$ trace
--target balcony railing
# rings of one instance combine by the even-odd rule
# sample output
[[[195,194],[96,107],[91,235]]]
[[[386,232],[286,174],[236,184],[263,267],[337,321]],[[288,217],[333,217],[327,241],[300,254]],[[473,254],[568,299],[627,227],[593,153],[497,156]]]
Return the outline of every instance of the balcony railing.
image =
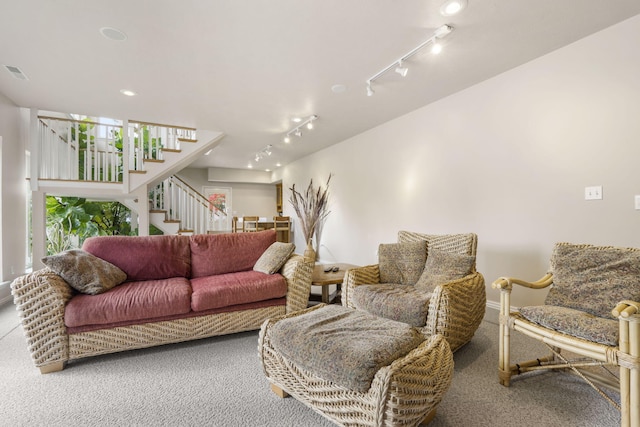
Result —
[[[81,121],[69,119],[39,116],[38,124],[39,164],[38,178],[43,179],[72,180],[110,182],[122,182],[123,163],[122,152],[122,126],[115,124],[105,124],[92,121]]]
[[[162,162],[166,152],[179,152],[181,142],[192,142],[196,140],[196,129],[136,121],[128,121],[127,132],[123,132],[123,125],[114,120],[109,123],[87,120],[81,120],[44,116],[38,116],[38,144],[39,154],[38,175],[40,179],[89,181],[96,182],[122,182],[126,164],[127,171],[145,171],[145,162]]]

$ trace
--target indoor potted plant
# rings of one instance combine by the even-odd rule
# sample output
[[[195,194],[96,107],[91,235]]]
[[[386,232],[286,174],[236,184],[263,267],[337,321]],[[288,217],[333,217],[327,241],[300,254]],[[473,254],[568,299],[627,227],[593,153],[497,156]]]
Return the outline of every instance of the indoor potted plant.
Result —
[[[312,178],[304,194],[304,195],[297,191],[294,184],[290,189],[291,195],[289,200],[293,207],[299,219],[300,225],[306,242],[305,257],[315,260],[316,253],[312,245],[312,240],[315,235],[318,240],[318,233],[330,211],[328,209],[328,191],[331,175],[331,173],[327,180],[325,187],[320,186],[314,188]]]

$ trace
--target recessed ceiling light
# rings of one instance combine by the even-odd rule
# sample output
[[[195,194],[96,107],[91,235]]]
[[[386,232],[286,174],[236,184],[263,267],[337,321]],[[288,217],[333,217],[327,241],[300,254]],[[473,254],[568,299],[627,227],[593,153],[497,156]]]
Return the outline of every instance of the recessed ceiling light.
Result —
[[[458,13],[464,9],[467,5],[467,0],[447,0],[440,8],[440,14],[444,16],[452,16]]]
[[[102,27],[99,31],[105,38],[116,41],[124,41],[127,39],[127,35],[123,32],[117,29],[110,27]]]
[[[121,89],[120,92],[124,95],[132,97],[133,96],[137,95],[137,93],[133,91],[125,89]]]
[[[298,123],[302,121],[303,120],[299,117],[295,117],[291,119],[293,122]]]

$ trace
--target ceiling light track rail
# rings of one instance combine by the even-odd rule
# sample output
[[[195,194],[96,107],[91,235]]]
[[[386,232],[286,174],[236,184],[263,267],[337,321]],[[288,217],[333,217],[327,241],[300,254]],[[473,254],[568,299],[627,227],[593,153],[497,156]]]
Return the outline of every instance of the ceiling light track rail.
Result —
[[[432,48],[436,48],[438,40],[448,35],[453,31],[453,27],[449,25],[444,25],[435,30],[435,31],[431,37],[420,44],[375,74],[366,81],[367,89],[367,95],[371,97],[374,93],[372,86],[372,83],[388,72],[393,69],[399,74],[404,77],[407,75],[408,69],[403,67],[403,63],[428,45],[432,45]]]

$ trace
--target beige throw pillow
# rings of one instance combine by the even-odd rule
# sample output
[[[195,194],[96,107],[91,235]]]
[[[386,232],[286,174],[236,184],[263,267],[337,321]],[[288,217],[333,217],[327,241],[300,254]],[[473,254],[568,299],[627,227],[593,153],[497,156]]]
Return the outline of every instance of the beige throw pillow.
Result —
[[[78,291],[86,294],[95,295],[102,293],[120,284],[126,280],[127,276],[121,269],[114,265],[83,250],[75,249],[70,250],[54,255],[42,258],[42,262],[53,271],[60,276],[72,287]]]
[[[422,273],[427,257],[427,241],[412,242],[387,244],[380,244],[378,252],[380,276],[380,283],[387,283],[407,285],[414,285]]]
[[[426,292],[432,292],[437,285],[453,280],[460,279],[471,273],[475,265],[475,256],[465,255],[435,250],[430,250],[422,273],[415,285],[415,287]]]
[[[252,270],[268,274],[273,274],[278,271],[284,264],[294,251],[295,247],[293,243],[273,242],[256,262]]]

